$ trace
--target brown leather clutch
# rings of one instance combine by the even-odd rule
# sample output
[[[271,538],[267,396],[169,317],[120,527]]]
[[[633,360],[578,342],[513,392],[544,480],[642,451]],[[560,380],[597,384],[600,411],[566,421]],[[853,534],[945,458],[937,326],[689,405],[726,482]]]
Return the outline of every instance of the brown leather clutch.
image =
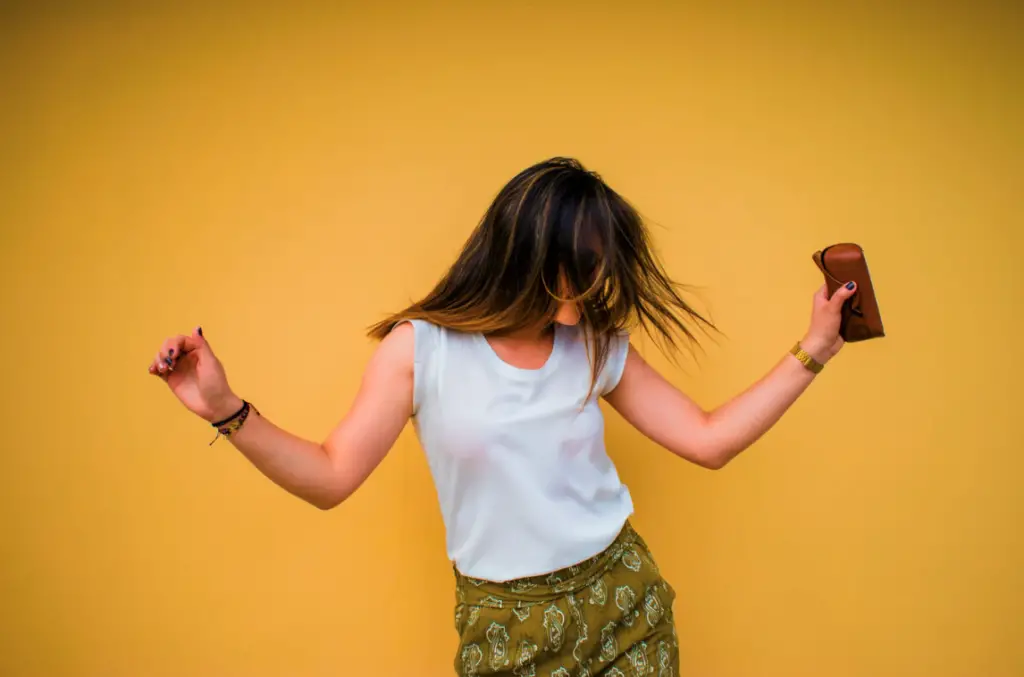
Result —
[[[851,243],[839,243],[814,253],[813,260],[824,275],[827,289],[827,294],[830,298],[840,287],[850,281],[857,283],[857,292],[843,305],[840,335],[847,342],[862,341],[885,336],[884,330],[877,301],[863,250],[859,245]]]

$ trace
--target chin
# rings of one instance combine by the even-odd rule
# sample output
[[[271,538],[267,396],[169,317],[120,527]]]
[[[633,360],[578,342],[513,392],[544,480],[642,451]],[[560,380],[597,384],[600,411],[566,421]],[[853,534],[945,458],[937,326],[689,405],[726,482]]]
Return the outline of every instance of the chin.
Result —
[[[580,322],[580,315],[561,314],[557,314],[554,319],[555,323],[563,326],[572,327],[578,326]]]

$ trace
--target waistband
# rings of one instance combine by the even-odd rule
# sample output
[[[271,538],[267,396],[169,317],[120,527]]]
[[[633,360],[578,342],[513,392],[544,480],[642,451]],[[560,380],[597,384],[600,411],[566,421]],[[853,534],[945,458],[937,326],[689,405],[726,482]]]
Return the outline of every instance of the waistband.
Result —
[[[487,581],[470,577],[455,570],[457,601],[464,604],[496,608],[512,605],[542,603],[586,588],[610,569],[627,553],[637,556],[633,547],[641,539],[628,520],[614,542],[600,553],[582,562],[551,573],[501,582]]]

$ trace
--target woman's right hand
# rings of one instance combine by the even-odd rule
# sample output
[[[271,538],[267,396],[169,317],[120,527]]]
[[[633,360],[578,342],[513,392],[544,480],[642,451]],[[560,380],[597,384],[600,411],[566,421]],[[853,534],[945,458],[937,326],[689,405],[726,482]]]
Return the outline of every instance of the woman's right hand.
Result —
[[[222,365],[203,336],[201,328],[196,328],[190,336],[180,335],[167,339],[148,368],[149,373],[164,380],[172,392],[187,409],[211,423],[228,418],[242,407],[243,403],[231,390]]]

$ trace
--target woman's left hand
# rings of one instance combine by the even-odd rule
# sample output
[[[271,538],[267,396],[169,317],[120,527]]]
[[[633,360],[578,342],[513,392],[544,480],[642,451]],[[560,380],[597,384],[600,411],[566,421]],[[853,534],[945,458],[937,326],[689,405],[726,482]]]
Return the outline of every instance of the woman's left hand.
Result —
[[[811,322],[807,333],[801,343],[801,347],[823,365],[837,354],[845,343],[839,335],[842,305],[856,292],[856,284],[851,282],[837,290],[830,299],[827,295],[827,289],[824,285],[814,294]]]

